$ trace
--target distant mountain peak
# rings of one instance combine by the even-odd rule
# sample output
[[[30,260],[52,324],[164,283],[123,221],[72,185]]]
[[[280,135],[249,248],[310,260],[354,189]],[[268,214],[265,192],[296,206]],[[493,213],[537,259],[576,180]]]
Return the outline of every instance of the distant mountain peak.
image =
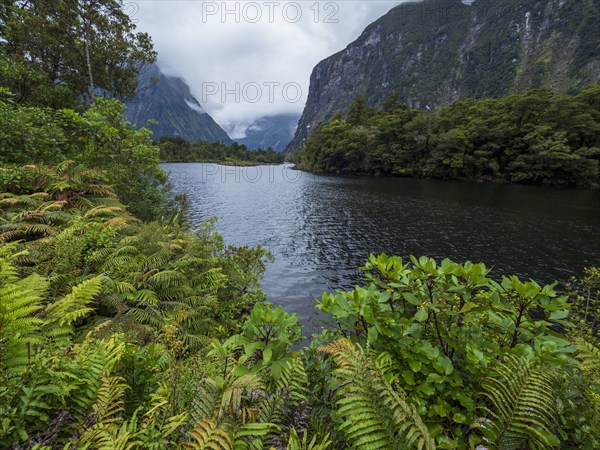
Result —
[[[140,78],[140,85],[137,98],[126,103],[126,112],[130,121],[140,127],[144,125],[153,131],[155,140],[159,140],[163,136],[180,136],[190,141],[201,140],[212,142],[220,141],[226,143],[232,142],[227,134],[202,107],[198,101],[191,93],[189,87],[183,78],[165,75],[156,64],[142,74]],[[158,123],[147,123],[150,121],[157,121]]]
[[[233,139],[240,144],[246,145],[250,149],[256,149],[260,148],[264,149],[271,148],[276,151],[280,152],[285,150],[285,149],[292,139],[296,130],[299,114],[280,114],[278,115],[263,117],[255,121],[247,128],[245,138]]]

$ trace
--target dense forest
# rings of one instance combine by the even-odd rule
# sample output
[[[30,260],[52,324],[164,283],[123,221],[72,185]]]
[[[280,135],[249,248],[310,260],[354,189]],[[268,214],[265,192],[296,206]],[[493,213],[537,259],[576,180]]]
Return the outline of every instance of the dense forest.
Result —
[[[305,338],[297,316],[267,303],[259,281],[271,256],[265,249],[227,246],[210,221],[194,227],[187,221],[185,196],[167,203],[168,178],[159,166],[161,150],[147,129],[138,130],[124,119],[120,96],[126,97],[137,76],[131,61],[149,61],[154,57],[148,36],[138,35],[117,2],[108,0],[63,2],[38,1],[2,4],[0,26],[0,270],[0,449],[273,449],[301,450],[434,448],[447,449],[595,448],[600,446],[600,270],[591,268],[568,286],[546,285],[491,273],[486,265],[372,254],[361,269],[363,281],[350,292],[325,293],[315,304],[327,321],[320,334]],[[416,112],[403,111],[386,117],[399,117]]]
[[[549,90],[539,89],[498,99],[460,100],[435,112],[408,109],[397,101],[397,94],[392,94],[379,110],[366,104],[362,96],[357,97],[346,116],[337,115],[332,121],[319,124],[303,148],[292,157],[301,169],[319,172],[353,172],[402,176],[563,186],[597,186],[600,182],[600,85],[594,84],[574,96],[558,95]]]
[[[190,142],[180,137],[163,137],[159,140],[160,156],[161,160],[165,162],[203,162],[231,164],[279,164],[284,162],[284,155],[271,149],[267,149],[249,150],[245,145],[241,145],[235,142],[229,145],[219,142],[210,143],[203,141],[198,141]]]

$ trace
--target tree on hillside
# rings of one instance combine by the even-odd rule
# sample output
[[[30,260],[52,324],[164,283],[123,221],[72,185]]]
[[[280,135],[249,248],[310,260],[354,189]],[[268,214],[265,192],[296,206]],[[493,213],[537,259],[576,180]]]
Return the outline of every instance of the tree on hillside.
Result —
[[[361,125],[365,123],[369,117],[373,115],[376,110],[368,105],[365,98],[363,94],[356,95],[356,97],[352,105],[350,106],[347,119],[350,124],[355,125]]]
[[[53,92],[52,98],[61,97],[63,106],[76,99],[82,99],[89,103],[99,94],[108,97],[129,98],[134,95],[138,85],[138,73],[141,67],[155,60],[156,54],[153,50],[151,39],[146,33],[135,33],[135,26],[124,11],[121,0],[65,0],[58,2],[51,0],[6,0],[0,6],[0,54],[3,70],[0,82],[14,93],[16,102],[48,105],[49,92]]]

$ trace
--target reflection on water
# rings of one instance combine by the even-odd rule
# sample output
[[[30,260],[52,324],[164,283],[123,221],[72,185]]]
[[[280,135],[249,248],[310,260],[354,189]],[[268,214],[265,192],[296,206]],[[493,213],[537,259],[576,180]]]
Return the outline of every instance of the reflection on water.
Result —
[[[359,280],[357,268],[364,263],[370,252],[394,254],[405,257],[410,254],[483,262],[495,268],[493,274],[514,274],[540,282],[565,281],[588,265],[600,265],[600,190],[564,190],[519,186],[351,176],[321,176],[293,170],[287,165],[238,168],[207,164],[163,164],[169,173],[175,193],[186,192],[190,199],[192,219],[196,224],[212,216],[218,216],[217,228],[228,244],[261,245],[271,249],[277,261],[269,266],[262,284],[271,302],[283,305],[290,312],[297,312],[305,321],[311,317],[314,302],[311,295],[320,297],[323,291],[350,288]]]

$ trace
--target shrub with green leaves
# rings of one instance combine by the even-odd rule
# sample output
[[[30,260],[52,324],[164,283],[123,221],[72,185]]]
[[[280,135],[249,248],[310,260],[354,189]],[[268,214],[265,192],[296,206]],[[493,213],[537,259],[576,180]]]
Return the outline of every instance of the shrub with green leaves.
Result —
[[[0,122],[4,124],[0,131],[0,164],[14,164],[57,165],[70,158],[75,159],[81,164],[103,171],[118,195],[138,217],[146,219],[159,217],[165,198],[166,173],[159,167],[159,148],[152,142],[150,130],[138,129],[124,118],[124,105],[116,100],[99,99],[83,113],[68,109],[55,110],[50,108],[18,105],[8,100],[0,100]],[[12,180],[5,174],[0,175],[0,182],[7,186],[19,184],[18,171],[12,171]]]
[[[564,333],[572,328],[567,297],[557,295],[553,285],[540,286],[533,281],[524,282],[515,277],[504,277],[500,283],[489,278],[490,272],[483,264],[464,263],[460,264],[445,259],[439,266],[433,259],[423,257],[405,262],[399,257],[371,256],[364,270],[366,284],[350,292],[324,295],[316,307],[331,316],[333,326],[325,335],[342,336],[368,347],[378,359],[384,362],[388,378],[395,381],[426,422],[439,444],[452,446],[478,443],[480,438],[472,433],[472,425],[480,415],[482,380],[505,358],[516,358],[522,365],[531,360],[537,361],[535,371],[576,371],[578,363],[574,357],[576,348]],[[537,442],[557,442],[557,422],[548,425]],[[559,396],[545,397],[545,407],[554,408]],[[507,398],[500,398],[498,405],[503,406]],[[550,415],[556,420],[558,411]]]

